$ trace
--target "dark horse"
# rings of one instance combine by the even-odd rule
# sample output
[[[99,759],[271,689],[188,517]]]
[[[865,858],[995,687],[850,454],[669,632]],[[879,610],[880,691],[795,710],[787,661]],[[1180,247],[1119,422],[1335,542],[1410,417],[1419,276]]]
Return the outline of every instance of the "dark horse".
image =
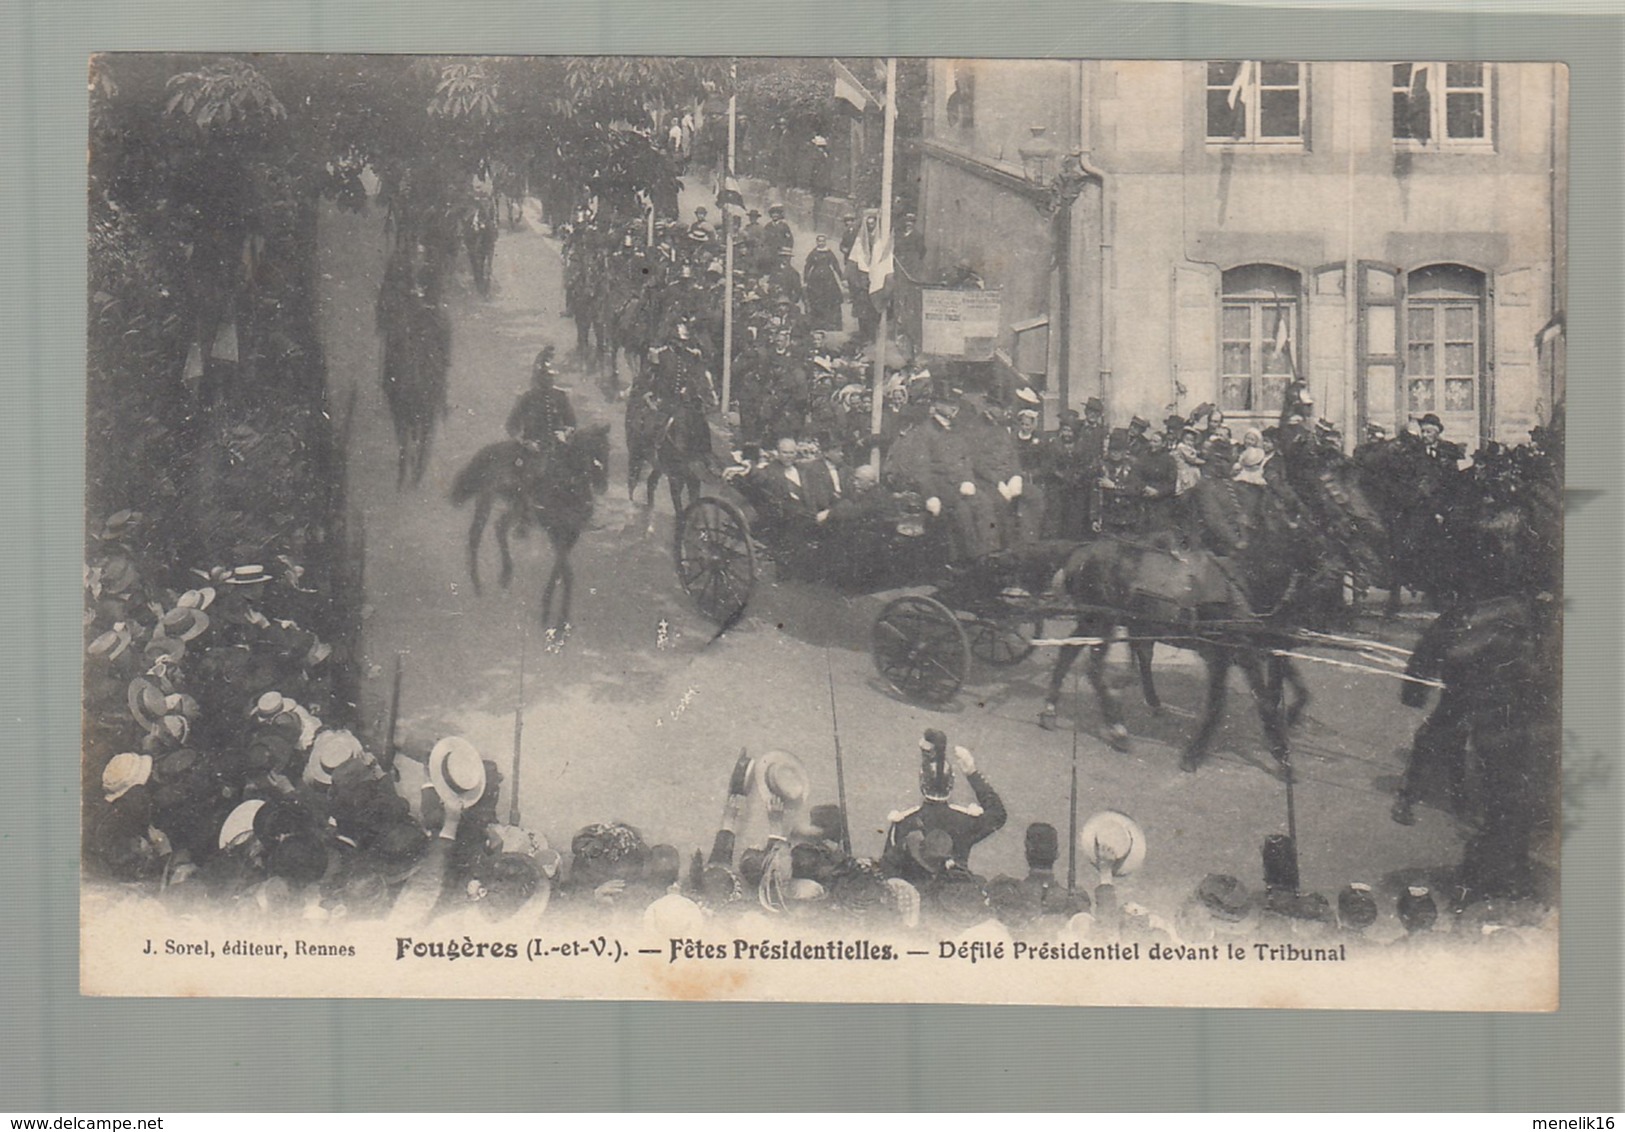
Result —
[[[608,490],[609,430],[608,424],[579,429],[554,448],[539,471],[526,470],[526,462],[543,458],[526,450],[518,441],[502,441],[482,448],[456,477],[450,498],[457,507],[473,497],[477,502],[467,541],[469,574],[476,593],[482,592],[478,566],[479,548],[493,507],[500,499],[506,506],[495,527],[502,565],[500,584],[506,589],[514,573],[508,534],[517,522],[525,529],[532,522],[547,533],[555,558],[543,595],[541,622],[561,632],[568,622],[573,582],[569,554],[592,518],[595,495]],[[563,586],[559,617],[549,625],[553,594],[561,581]]]
[[[1334,598],[1340,599],[1341,573],[1326,558],[1308,555],[1260,486],[1208,480],[1201,490],[1212,493],[1233,532],[1228,555],[1221,555],[1175,531],[1164,531],[1137,538],[1108,536],[1074,550],[1061,568],[1065,592],[1079,611],[1075,635],[1107,642],[1118,625],[1124,627],[1135,650],[1148,703],[1158,706],[1148,673],[1149,648],[1158,640],[1193,648],[1207,664],[1208,684],[1204,714],[1181,765],[1193,771],[1204,758],[1221,721],[1231,666],[1241,668],[1253,693],[1272,754],[1284,763],[1288,754],[1287,731],[1306,703],[1306,692],[1282,658],[1264,656],[1285,645],[1292,627],[1318,619]],[[1041,723],[1052,728],[1065,676],[1081,651],[1090,648],[1086,673],[1098,699],[1113,747],[1126,750],[1128,735],[1121,711],[1103,673],[1108,644],[1062,646],[1055,664]],[[1282,708],[1283,684],[1291,680],[1298,700]],[[1195,521],[1204,528],[1215,520]]]
[[[494,198],[482,198],[475,202],[463,219],[462,232],[476,288],[481,296],[489,295],[492,270],[499,226],[497,202]]]
[[[621,393],[619,358],[624,353],[632,379],[631,383],[635,388],[643,372],[650,347],[656,344],[658,309],[650,292],[641,288],[631,289],[624,286],[609,286],[603,290],[600,328],[601,340],[609,361],[609,371],[603,382],[606,396],[613,399]]]
[[[1458,523],[1456,533],[1464,544],[1458,553],[1475,564],[1472,570],[1461,569],[1460,599],[1430,624],[1413,650],[1407,676],[1439,679],[1444,685],[1437,706],[1418,731],[1393,812],[1394,820],[1410,825],[1423,778],[1437,768],[1445,771],[1448,801],[1459,816],[1466,812],[1466,744],[1472,732],[1475,746],[1495,749],[1495,724],[1474,724],[1475,715],[1516,707],[1527,714],[1551,709],[1537,697],[1555,698],[1552,675],[1560,670],[1561,529],[1554,520],[1561,508],[1558,483],[1533,474],[1515,491],[1488,491]],[[1428,685],[1408,681],[1401,690],[1403,703],[1418,708],[1427,701]]]
[[[633,499],[643,468],[648,467],[644,505],[648,512],[648,531],[653,529],[654,489],[663,473],[667,479],[675,515],[680,519],[686,507],[698,498],[709,439],[709,430],[701,410],[691,406],[669,404],[651,392],[634,392],[628,400],[625,427],[628,455],[627,487],[629,500]]]
[[[1449,805],[1463,819],[1468,808],[1468,747],[1475,756],[1480,818],[1460,866],[1455,903],[1459,907],[1483,896],[1531,896],[1535,887],[1529,856],[1532,839],[1554,823],[1558,753],[1561,746],[1560,698],[1561,610],[1555,594],[1513,594],[1469,600],[1445,610],[1419,639],[1406,675],[1444,684],[1435,709],[1418,730],[1392,815],[1402,825],[1414,822],[1412,805],[1422,797],[1424,781],[1441,772]],[[1413,680],[1402,687],[1401,701],[1412,707],[1425,706],[1430,686]]]
[[[441,272],[437,259],[419,248],[416,255],[404,248],[391,253],[376,307],[377,332],[383,337],[381,379],[396,433],[398,449],[397,487],[420,483],[427,464],[435,423],[447,414],[451,331],[449,318],[439,302]]]
[[[604,304],[597,292],[602,277],[594,271],[593,253],[582,250],[574,254],[587,258],[571,264],[566,273],[565,289],[566,311],[575,322],[577,341],[577,355],[583,368],[590,372],[598,370],[608,338],[604,325]]]

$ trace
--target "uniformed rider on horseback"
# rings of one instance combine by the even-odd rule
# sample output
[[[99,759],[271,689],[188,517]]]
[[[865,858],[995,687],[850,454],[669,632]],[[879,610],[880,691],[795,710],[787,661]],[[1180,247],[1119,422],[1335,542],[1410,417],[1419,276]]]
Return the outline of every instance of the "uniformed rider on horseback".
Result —
[[[566,393],[554,385],[555,371],[552,365],[555,348],[549,343],[536,355],[532,370],[532,387],[521,394],[507,421],[506,432],[520,447],[518,463],[527,496],[534,496],[534,489],[545,474],[549,458],[557,446],[566,440],[578,423]]]
[[[681,434],[686,455],[703,460],[709,458],[712,452],[710,430],[706,415],[707,406],[715,401],[716,395],[707,353],[695,335],[690,319],[680,317],[674,327],[675,337],[652,351],[645,397],[669,413],[682,416]]]

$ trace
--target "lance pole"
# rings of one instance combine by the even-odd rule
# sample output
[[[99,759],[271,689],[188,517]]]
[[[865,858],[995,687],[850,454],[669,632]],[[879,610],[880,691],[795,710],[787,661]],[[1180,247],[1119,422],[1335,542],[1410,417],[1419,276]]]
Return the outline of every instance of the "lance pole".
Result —
[[[399,712],[403,675],[403,652],[397,651],[395,655],[395,662],[392,683],[392,689],[383,750],[380,761],[384,769],[388,770],[392,767],[395,756],[395,742]]]
[[[875,247],[889,251],[893,187],[893,156],[895,137],[895,96],[896,58],[888,58],[886,65],[886,89],[883,110],[883,138],[882,175],[878,238]],[[889,339],[887,303],[880,308],[874,351],[872,389],[870,466],[878,473],[880,468],[879,442],[882,429],[884,408],[884,371]],[[870,270],[875,267],[871,249]]]
[[[1077,872],[1078,829],[1078,726],[1077,715],[1078,683],[1074,674],[1074,695],[1069,813],[1068,856],[1068,875],[1067,888],[1069,893],[1076,892]]]
[[[520,797],[519,793],[521,762],[521,749],[523,726],[525,673],[527,658],[528,628],[529,619],[522,600],[521,605],[521,635],[518,664],[516,702],[513,739],[512,776],[510,791],[509,825],[520,824]]]
[[[839,737],[837,707],[832,665],[826,649],[826,666],[831,709],[832,727],[834,742],[838,804],[841,812],[842,824],[841,836],[843,853],[849,858],[852,854],[850,828],[844,779],[844,765],[841,745]]]
[[[723,203],[724,267],[725,280],[723,322],[721,410],[725,422],[731,401],[734,318],[733,290],[734,286],[734,248],[733,229],[734,219],[728,203]],[[726,196],[730,179],[735,176],[737,87],[737,63],[730,62],[730,88],[728,104],[727,148],[725,169],[719,192],[719,198]]]
[[[1295,775],[1289,752],[1281,762],[1286,782],[1286,792],[1288,835],[1292,842],[1294,858],[1297,854],[1294,790],[1294,783]]]

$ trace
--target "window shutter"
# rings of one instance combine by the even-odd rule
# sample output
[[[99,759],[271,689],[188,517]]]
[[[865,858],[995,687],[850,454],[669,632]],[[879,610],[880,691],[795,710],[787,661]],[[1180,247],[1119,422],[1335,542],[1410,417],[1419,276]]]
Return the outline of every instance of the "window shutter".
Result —
[[[1357,372],[1355,376],[1357,436],[1363,435],[1366,423],[1376,423],[1397,431],[1404,422],[1402,329],[1403,277],[1396,267],[1363,261],[1359,266],[1359,313],[1357,343]]]
[[[1485,291],[1480,429],[1483,438],[1493,438],[1498,432],[1518,441],[1537,422],[1533,405],[1538,394],[1535,343],[1545,320],[1536,302],[1537,273],[1533,269],[1525,268],[1485,277]]]
[[[1313,66],[1310,62],[1299,63],[1299,92],[1300,134],[1305,151],[1313,151],[1312,129],[1314,105],[1312,100],[1311,83]]]
[[[1299,376],[1309,379],[1312,389],[1322,391],[1328,402],[1321,410],[1322,414],[1337,420],[1344,416],[1343,407],[1348,388],[1344,367],[1346,336],[1346,309],[1344,267],[1338,263],[1318,269],[1309,276],[1306,326],[1300,329]]]
[[[1178,394],[1180,404],[1217,400],[1218,322],[1217,298],[1219,277],[1216,269],[1206,265],[1176,264],[1174,283],[1175,308],[1174,312],[1175,330],[1174,367],[1176,379],[1182,389]]]

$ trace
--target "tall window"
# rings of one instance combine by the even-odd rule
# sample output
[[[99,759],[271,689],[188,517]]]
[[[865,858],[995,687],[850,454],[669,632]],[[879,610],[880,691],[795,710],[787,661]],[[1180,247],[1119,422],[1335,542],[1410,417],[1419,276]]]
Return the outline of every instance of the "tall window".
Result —
[[[1220,407],[1228,412],[1271,414],[1280,410],[1288,387],[1295,375],[1298,351],[1301,279],[1298,273],[1275,265],[1260,264],[1235,268],[1224,273],[1222,287]]]
[[[1304,64],[1288,62],[1229,61],[1207,63],[1207,137],[1210,142],[1234,142],[1260,145],[1281,144],[1301,144],[1305,137],[1306,77]]]
[[[1392,66],[1393,133],[1397,145],[1412,148],[1478,148],[1490,144],[1490,66],[1482,63],[1397,63]]]
[[[1428,412],[1442,414],[1476,414],[1480,371],[1482,362],[1483,278],[1478,272],[1453,264],[1415,270],[1408,277],[1405,324],[1405,378],[1407,409],[1412,416]]]

